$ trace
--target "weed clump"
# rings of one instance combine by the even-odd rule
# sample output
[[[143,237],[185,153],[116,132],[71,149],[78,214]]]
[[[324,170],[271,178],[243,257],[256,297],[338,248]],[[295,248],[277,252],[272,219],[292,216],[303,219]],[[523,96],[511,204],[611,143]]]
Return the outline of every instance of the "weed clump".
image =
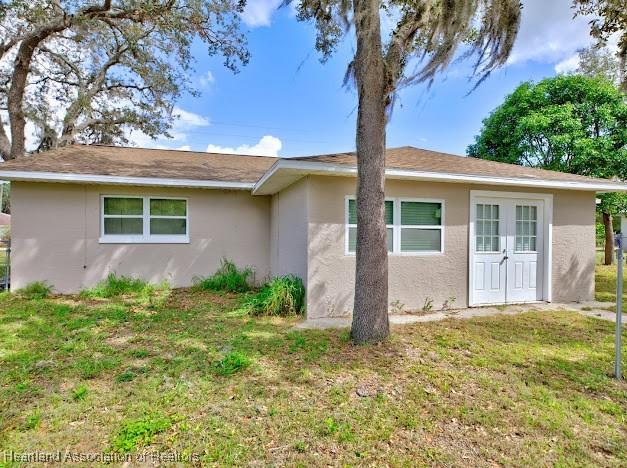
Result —
[[[227,292],[245,292],[250,290],[249,278],[252,276],[252,269],[248,267],[240,269],[232,262],[225,258],[221,260],[221,265],[215,273],[209,277],[203,278],[198,277],[194,278],[194,288],[198,290],[222,291]]]

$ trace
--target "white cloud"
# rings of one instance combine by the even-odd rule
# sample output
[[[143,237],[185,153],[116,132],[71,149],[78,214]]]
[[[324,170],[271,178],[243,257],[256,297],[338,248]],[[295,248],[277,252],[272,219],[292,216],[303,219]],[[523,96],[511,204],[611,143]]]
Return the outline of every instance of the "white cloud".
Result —
[[[261,138],[257,144],[253,145],[248,145],[244,144],[236,147],[226,147],[210,144],[207,147],[206,151],[208,152],[232,154],[255,155],[266,156],[277,156],[282,147],[282,143],[280,139],[270,135],[266,135]]]
[[[508,62],[512,64],[533,61],[545,63],[558,63],[572,57],[577,50],[591,44],[592,40],[589,34],[589,17],[578,17],[573,19],[574,12],[571,8],[572,0],[554,0],[548,1],[528,0],[523,2],[521,24],[514,48]]]
[[[209,86],[215,82],[215,78],[212,72],[211,71],[207,71],[205,75],[200,76],[199,79],[200,86],[204,87],[208,87]]]
[[[244,11],[242,14],[242,18],[246,25],[252,27],[269,26],[271,23],[271,17],[281,4],[283,0],[248,0]]]
[[[554,68],[555,68],[556,73],[561,74],[570,73],[576,71],[579,66],[580,61],[577,52],[571,56],[557,63]]]
[[[202,127],[210,125],[209,119],[201,115],[190,112],[177,107],[173,108],[173,115],[175,118],[174,126],[182,129],[194,127]]]
[[[174,121],[170,133],[173,138],[167,138],[161,137],[154,140],[142,132],[134,131],[129,136],[129,141],[136,146],[141,147],[150,148],[167,149],[175,147],[188,150],[192,147],[187,143],[189,138],[189,133],[200,128],[206,127],[210,125],[210,120],[206,117],[183,109],[176,106],[173,110]]]

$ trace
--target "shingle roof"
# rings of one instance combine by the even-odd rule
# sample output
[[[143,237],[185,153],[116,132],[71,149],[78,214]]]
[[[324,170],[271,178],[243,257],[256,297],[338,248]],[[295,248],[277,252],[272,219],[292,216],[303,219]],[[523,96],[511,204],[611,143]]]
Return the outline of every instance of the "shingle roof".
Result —
[[[545,170],[461,156],[406,146],[397,148],[390,148],[386,150],[386,168],[402,169],[429,172],[453,174],[518,178],[542,180],[582,182],[591,182],[595,180],[585,176]],[[352,152],[313,156],[300,157],[291,159],[314,162],[321,162],[345,166],[356,166],[356,154]],[[609,180],[603,180],[605,184]]]
[[[321,163],[331,166],[356,167],[356,153],[344,153],[286,158],[170,150],[90,145],[73,145],[67,147],[11,161],[0,163],[0,172],[3,177],[11,179],[11,173],[19,172],[87,175],[155,179],[164,180],[213,181],[224,183],[243,183],[249,186],[260,180],[277,161],[294,163],[299,161]],[[602,183],[604,187],[615,186],[624,192],[626,185],[602,179],[595,179],[577,175],[531,168],[459,156],[411,147],[389,148],[386,152],[386,168],[428,173],[496,178],[510,178],[521,180],[592,184]]]
[[[75,174],[176,179],[203,180],[237,182],[256,182],[277,159],[272,157],[235,155],[200,152],[88,145],[74,145],[14,160],[0,163],[0,171],[19,171],[50,172],[68,174]]]

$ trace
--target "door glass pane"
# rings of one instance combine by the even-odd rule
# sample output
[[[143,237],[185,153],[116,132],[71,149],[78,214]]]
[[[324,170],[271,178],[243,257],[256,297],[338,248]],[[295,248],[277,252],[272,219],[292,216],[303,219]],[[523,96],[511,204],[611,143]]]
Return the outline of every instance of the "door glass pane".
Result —
[[[104,235],[143,235],[143,218],[126,218],[108,217],[104,219]]]
[[[143,198],[132,198],[104,197],[104,215],[143,215]]]
[[[535,252],[537,247],[537,206],[516,205],[516,224],[515,247],[515,251]]]
[[[401,228],[401,252],[408,252],[431,251],[441,251],[441,229],[427,229],[405,228]]]
[[[499,205],[477,204],[476,213],[477,211],[477,217],[475,225],[475,243],[477,252],[486,252],[499,251],[500,245],[500,232]]]

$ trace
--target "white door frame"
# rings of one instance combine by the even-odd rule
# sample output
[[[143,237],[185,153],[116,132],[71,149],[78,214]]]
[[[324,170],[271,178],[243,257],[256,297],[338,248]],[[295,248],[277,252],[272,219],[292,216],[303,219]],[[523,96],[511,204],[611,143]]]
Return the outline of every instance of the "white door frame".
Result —
[[[475,302],[474,295],[474,259],[475,217],[473,207],[477,198],[481,198],[485,197],[536,200],[540,200],[544,201],[544,222],[543,231],[544,235],[543,250],[543,300],[550,303],[552,299],[552,274],[551,270],[552,262],[552,232],[553,210],[553,195],[549,194],[520,192],[510,192],[479,190],[470,190],[469,217],[469,227],[468,246],[469,256],[468,271],[469,275],[468,288],[468,302],[469,306],[473,306],[480,305]]]

